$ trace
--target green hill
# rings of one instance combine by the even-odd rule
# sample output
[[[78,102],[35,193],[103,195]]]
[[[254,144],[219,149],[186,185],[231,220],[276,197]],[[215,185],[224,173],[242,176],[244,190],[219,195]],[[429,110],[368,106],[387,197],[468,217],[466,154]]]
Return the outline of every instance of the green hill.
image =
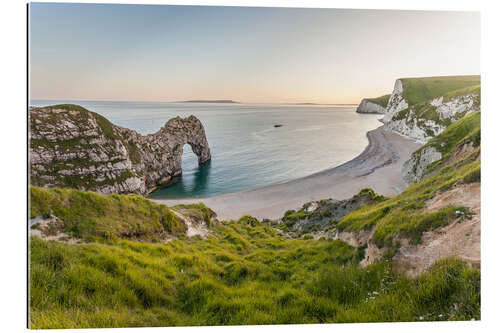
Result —
[[[158,240],[168,236],[185,234],[186,226],[167,206],[158,204],[139,195],[120,195],[116,194],[108,195],[71,189],[61,189],[57,188],[47,189],[30,187],[30,213],[31,219],[39,216],[48,218],[54,216],[61,220],[60,226],[53,226],[57,229],[51,232],[64,232],[71,236],[89,241],[99,239],[113,239],[118,238],[152,240]]]
[[[480,75],[472,75],[470,76],[441,76],[417,78],[402,78],[403,86],[403,96],[409,105],[415,105],[447,94],[451,92],[471,87],[479,86],[481,82]]]

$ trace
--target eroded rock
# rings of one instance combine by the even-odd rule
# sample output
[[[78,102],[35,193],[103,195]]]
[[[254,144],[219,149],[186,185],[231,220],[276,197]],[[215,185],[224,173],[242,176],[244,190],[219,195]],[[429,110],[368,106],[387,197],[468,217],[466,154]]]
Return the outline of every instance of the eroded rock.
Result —
[[[144,136],[132,130],[114,125],[102,116],[75,105],[64,105],[43,108],[29,107],[30,125],[30,173],[32,185],[44,187],[68,187],[105,193],[133,193],[146,194],[157,186],[182,173],[181,160],[184,145],[189,144],[196,155],[200,164],[210,160],[211,156],[203,125],[196,117],[182,118],[178,117],[171,119],[156,133]]]

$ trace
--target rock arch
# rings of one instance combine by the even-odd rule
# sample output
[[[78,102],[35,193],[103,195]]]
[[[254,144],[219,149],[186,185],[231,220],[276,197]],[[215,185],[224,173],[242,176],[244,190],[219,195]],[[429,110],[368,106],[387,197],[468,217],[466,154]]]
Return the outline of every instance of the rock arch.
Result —
[[[206,137],[204,128],[200,120],[192,115],[186,118],[176,117],[169,120],[163,128],[154,135],[157,139],[165,142],[172,148],[172,152],[176,161],[178,160],[180,166],[184,144],[189,144],[191,147],[194,154],[197,155],[199,164],[205,163],[211,159],[210,149]]]
[[[53,105],[42,108],[30,107],[30,165],[31,185],[47,187],[70,187],[104,193],[135,193],[146,194],[158,186],[167,182],[173,177],[182,174],[182,152],[184,144],[189,144],[198,158],[198,163],[202,164],[212,159],[204,128],[199,119],[193,116],[185,118],[177,117],[169,120],[158,132],[144,136],[133,130],[114,125],[102,116],[77,105]],[[86,163],[81,163],[82,158]]]

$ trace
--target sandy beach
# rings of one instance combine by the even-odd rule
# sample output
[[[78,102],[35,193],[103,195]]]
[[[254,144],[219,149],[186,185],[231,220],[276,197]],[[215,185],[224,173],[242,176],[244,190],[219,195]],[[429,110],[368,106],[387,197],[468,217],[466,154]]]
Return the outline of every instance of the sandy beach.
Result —
[[[412,152],[419,148],[421,144],[393,132],[387,131],[382,126],[367,133],[369,144],[362,153],[355,158],[339,166],[316,173],[309,176],[282,183],[251,190],[204,198],[186,199],[154,199],[154,201],[170,206],[181,203],[190,203],[203,202],[215,211],[220,219],[237,219],[247,213],[260,219],[267,218],[274,219],[282,216],[287,209],[296,209],[302,206],[305,202],[330,198],[339,200],[348,198],[357,193],[360,189],[368,187],[383,195],[391,196],[400,192],[407,186],[401,176],[401,168],[403,163],[408,160]]]

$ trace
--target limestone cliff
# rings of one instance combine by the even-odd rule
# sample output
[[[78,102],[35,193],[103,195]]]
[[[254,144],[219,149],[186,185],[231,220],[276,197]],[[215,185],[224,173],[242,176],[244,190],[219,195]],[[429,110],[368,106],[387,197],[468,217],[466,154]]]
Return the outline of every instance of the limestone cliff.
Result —
[[[387,128],[418,141],[424,143],[442,132],[451,124],[469,113],[480,110],[480,76],[459,76],[457,77],[437,77],[406,79],[400,79],[396,80],[393,92],[389,100],[383,121]]]
[[[357,113],[376,114],[385,114],[386,112],[386,108],[390,95],[386,95],[376,98],[364,98],[359,105],[356,110]]]
[[[29,107],[30,131],[30,173],[32,185],[44,187],[68,187],[105,193],[133,193],[146,194],[157,186],[182,173],[181,164],[181,157],[184,145],[189,144],[196,155],[200,164],[210,160],[211,156],[203,125],[196,117],[192,116],[184,119],[177,117],[169,120],[158,132],[144,136],[132,130],[114,125],[105,118],[80,106],[67,104],[44,107]]]
[[[452,124],[444,131],[439,135],[433,138],[426,144],[413,153],[410,159],[404,163],[402,170],[403,179],[408,183],[414,183],[419,181],[429,174],[432,174],[440,168],[468,156],[472,159],[478,158],[480,151],[480,112],[473,112]]]

